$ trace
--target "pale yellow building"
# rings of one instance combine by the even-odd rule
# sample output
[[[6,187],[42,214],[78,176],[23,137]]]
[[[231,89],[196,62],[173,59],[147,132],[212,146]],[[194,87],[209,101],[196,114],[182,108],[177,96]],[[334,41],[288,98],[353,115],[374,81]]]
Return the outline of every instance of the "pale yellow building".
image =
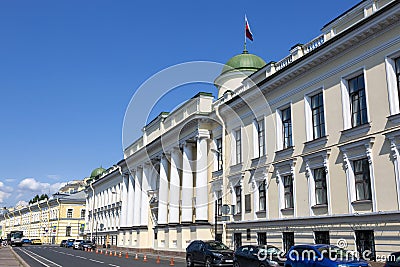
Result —
[[[85,194],[84,191],[70,195],[56,194],[52,199],[39,201],[28,206],[15,208],[9,210],[0,215],[0,225],[3,227],[1,236],[4,240],[9,232],[16,230],[20,230],[24,232],[24,236],[29,239],[40,239],[42,243],[59,244],[62,240],[70,238],[84,238],[85,220],[85,215],[86,211],[85,204]]]

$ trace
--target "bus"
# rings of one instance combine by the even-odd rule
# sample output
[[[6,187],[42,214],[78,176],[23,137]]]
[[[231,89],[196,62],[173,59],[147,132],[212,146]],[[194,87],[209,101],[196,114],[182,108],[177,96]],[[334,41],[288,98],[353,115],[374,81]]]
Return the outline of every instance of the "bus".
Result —
[[[12,231],[8,234],[7,235],[7,239],[8,243],[12,246],[22,246],[23,242],[22,240],[23,238],[23,231]]]

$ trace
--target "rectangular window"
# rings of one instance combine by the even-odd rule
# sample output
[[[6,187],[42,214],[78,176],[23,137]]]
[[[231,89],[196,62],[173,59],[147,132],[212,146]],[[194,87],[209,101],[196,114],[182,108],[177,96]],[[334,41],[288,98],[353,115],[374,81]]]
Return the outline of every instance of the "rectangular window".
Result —
[[[257,234],[257,242],[259,246],[262,246],[267,244],[267,242],[266,233],[264,232],[260,232],[258,233]]]
[[[236,214],[241,214],[241,193],[242,189],[241,191],[241,186],[237,186],[235,187],[236,203]]]
[[[397,85],[398,96],[400,97],[400,57],[399,57],[395,59],[394,58],[395,66],[395,71],[396,73],[395,72],[396,77]],[[400,101],[399,102],[400,104]]]
[[[81,219],[85,219],[85,209],[82,209],[81,212]]]
[[[316,204],[319,205],[327,204],[327,192],[326,175],[325,168],[319,168],[313,170],[315,185],[315,192]]]
[[[313,134],[313,138],[316,139],[325,136],[325,129],[324,112],[323,97],[323,93],[321,92],[311,97],[311,110],[312,114]]]
[[[283,177],[284,191],[284,197],[285,207],[286,209],[295,207],[294,206],[293,203],[293,184],[292,175],[288,175]]]
[[[292,131],[291,112],[291,108],[289,107],[281,111],[282,117],[282,121],[283,141],[283,149],[285,149],[293,146],[292,141]]]
[[[66,236],[71,236],[71,226],[67,226],[66,229]]]
[[[238,164],[242,162],[241,147],[241,131],[240,129],[236,131],[235,132],[235,140],[236,164]]]
[[[251,212],[251,196],[250,194],[246,194],[245,197],[245,211],[246,213]]]
[[[364,258],[367,260],[375,260],[375,250],[374,235],[374,231],[372,230],[357,230],[355,231],[356,239],[356,244],[357,250],[360,256],[361,257],[365,256],[364,255],[369,258]]]
[[[371,186],[369,168],[369,164],[368,159],[364,159],[356,160],[353,162],[354,166],[355,188],[356,186],[356,200],[370,200],[372,199],[371,190]]]
[[[217,191],[217,206],[218,216],[222,216],[222,191]]]
[[[246,229],[246,237],[247,241],[251,240],[251,230],[250,229]]]
[[[330,244],[330,238],[329,231],[315,231],[314,234],[315,240],[315,244]]]
[[[258,120],[256,124],[257,128],[257,135],[258,141],[257,139],[258,145],[258,156],[260,157],[265,155],[265,129],[264,120],[260,120],[259,122]]]
[[[365,90],[364,75],[362,74],[354,78],[348,80],[348,84],[350,101],[351,115],[351,119],[352,127],[355,127],[364,124],[368,122],[367,116],[367,112],[366,97]]]
[[[72,218],[73,214],[73,209],[68,209],[67,212],[67,218]]]
[[[216,141],[217,157],[217,169],[218,171],[222,170],[223,161],[222,156],[223,156],[222,153],[222,138],[218,138]]]
[[[291,247],[294,246],[294,232],[283,232],[283,248],[284,252],[288,252]]]
[[[266,209],[266,183],[264,180],[259,186],[259,211],[265,211]]]

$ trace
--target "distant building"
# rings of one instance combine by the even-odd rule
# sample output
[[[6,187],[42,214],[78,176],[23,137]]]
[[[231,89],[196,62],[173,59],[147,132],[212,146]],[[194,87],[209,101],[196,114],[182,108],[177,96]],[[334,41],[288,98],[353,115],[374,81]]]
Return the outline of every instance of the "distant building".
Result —
[[[86,212],[85,203],[85,193],[82,191],[71,195],[61,194],[55,194],[53,198],[37,202],[24,207],[13,208],[0,214],[1,238],[6,238],[7,234],[14,230],[20,230],[24,232],[24,236],[29,239],[38,238],[44,243],[59,244],[63,239],[72,238],[84,238],[84,233],[86,225],[85,216]]]

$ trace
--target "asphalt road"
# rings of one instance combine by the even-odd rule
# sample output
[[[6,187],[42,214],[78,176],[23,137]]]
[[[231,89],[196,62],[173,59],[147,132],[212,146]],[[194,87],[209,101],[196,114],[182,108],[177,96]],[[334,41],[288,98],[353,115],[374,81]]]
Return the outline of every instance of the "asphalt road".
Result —
[[[78,267],[82,266],[87,267],[101,266],[114,267],[132,267],[169,266],[170,266],[170,260],[166,258],[161,258],[160,263],[156,263],[156,258],[150,257],[147,258],[147,262],[143,262],[143,255],[141,255],[139,260],[134,259],[133,255],[129,255],[128,259],[125,258],[125,254],[123,254],[121,258],[117,256],[112,256],[101,254],[97,254],[94,252],[87,252],[54,246],[49,246],[44,245],[40,246],[33,246],[13,247],[14,251],[20,256],[32,267],[37,267],[41,266],[50,267],[58,267],[65,266]],[[184,261],[174,261],[175,266],[181,267],[185,266]]]

